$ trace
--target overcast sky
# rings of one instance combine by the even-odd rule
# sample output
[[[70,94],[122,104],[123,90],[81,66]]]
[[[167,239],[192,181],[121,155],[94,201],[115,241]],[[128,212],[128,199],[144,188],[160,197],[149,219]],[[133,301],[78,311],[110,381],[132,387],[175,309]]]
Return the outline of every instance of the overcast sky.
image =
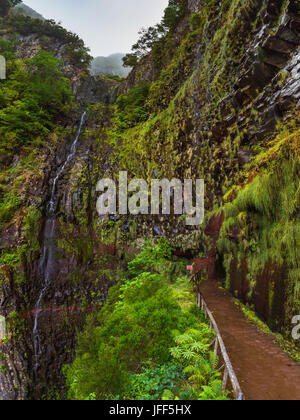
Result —
[[[93,56],[106,56],[113,53],[122,52],[127,53],[138,38],[138,32],[141,27],[147,27],[159,22],[162,16],[164,10],[168,3],[168,0],[25,0],[24,3],[32,8],[46,18],[51,18],[62,22],[63,26],[79,35],[90,49]]]

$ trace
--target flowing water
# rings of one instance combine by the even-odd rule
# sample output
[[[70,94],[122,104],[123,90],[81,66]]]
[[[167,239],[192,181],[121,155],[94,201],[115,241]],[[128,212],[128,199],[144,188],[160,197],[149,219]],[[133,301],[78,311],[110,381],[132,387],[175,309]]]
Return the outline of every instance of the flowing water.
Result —
[[[41,353],[40,337],[39,332],[39,317],[41,312],[43,299],[52,281],[53,275],[53,270],[55,263],[55,228],[56,220],[55,215],[57,184],[61,176],[64,172],[68,164],[75,156],[79,139],[81,134],[82,128],[85,121],[86,112],[83,112],[80,123],[74,142],[73,142],[69,153],[64,163],[58,171],[53,183],[50,200],[47,209],[47,218],[44,233],[44,244],[42,257],[40,261],[38,270],[39,276],[43,279],[42,284],[42,288],[35,306],[35,310],[33,334],[34,358],[34,371],[36,380],[39,366],[39,357]]]

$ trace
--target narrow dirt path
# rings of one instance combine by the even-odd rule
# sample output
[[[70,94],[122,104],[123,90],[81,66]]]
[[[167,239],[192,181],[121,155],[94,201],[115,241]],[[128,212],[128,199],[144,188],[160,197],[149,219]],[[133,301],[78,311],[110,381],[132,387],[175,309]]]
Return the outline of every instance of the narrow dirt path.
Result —
[[[259,331],[249,323],[239,307],[234,304],[231,295],[225,291],[219,289],[217,282],[211,281],[206,281],[201,286],[201,291],[207,303],[215,318],[226,346],[230,358],[243,391],[247,400],[300,400],[300,366],[295,362],[274,343],[271,337]]]

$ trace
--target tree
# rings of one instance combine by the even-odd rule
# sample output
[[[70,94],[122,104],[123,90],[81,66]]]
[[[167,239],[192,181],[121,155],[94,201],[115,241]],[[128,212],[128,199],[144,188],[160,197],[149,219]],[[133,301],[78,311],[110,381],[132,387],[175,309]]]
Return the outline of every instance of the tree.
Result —
[[[61,70],[62,62],[55,58],[54,54],[44,51],[40,51],[36,56],[31,59],[23,61],[17,60],[11,63],[9,68],[8,77],[0,91],[0,158],[8,157],[14,154],[17,149],[25,144],[29,144],[37,138],[46,136],[59,120],[68,114],[73,99],[69,80],[65,78]]]
[[[10,6],[10,1],[8,0],[0,0],[0,16],[2,17],[7,16],[8,13],[10,9],[11,5]]]
[[[140,37],[137,42],[133,45],[131,53],[126,55],[123,60],[124,67],[134,67],[139,61],[142,58],[146,55],[162,40],[170,33],[174,32],[178,24],[185,14],[187,6],[187,0],[169,0],[168,6],[165,10],[161,23],[146,29],[142,28],[139,32]]]
[[[127,54],[122,58],[123,62],[123,66],[126,67],[135,67],[137,65],[138,61],[138,57],[134,54]]]
[[[0,0],[0,16],[4,17],[7,16],[11,8],[15,7],[18,4],[22,2],[22,0]]]
[[[183,16],[186,10],[187,4],[186,0],[169,0],[169,2],[168,6],[165,10],[164,15],[162,22],[163,25],[169,30],[173,31],[176,27],[178,23]]]
[[[14,7],[19,4],[22,3],[22,0],[10,0],[11,7]]]

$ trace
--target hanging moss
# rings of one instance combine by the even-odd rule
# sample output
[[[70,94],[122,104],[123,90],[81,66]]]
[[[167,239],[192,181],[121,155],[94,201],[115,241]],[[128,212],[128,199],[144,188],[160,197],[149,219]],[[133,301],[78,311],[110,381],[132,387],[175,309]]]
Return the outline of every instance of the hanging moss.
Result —
[[[233,257],[240,264],[245,261],[247,268],[248,293],[243,298],[263,308],[263,316],[274,327],[284,330],[289,327],[292,314],[299,313],[300,273],[300,197],[299,193],[300,177],[300,132],[293,120],[278,136],[270,145],[268,151],[257,156],[251,164],[251,171],[259,172],[254,179],[238,192],[237,197],[230,203],[225,204],[223,209],[226,217],[220,235],[218,243],[218,252],[223,255],[228,287],[232,288],[233,268],[230,264]],[[267,286],[262,286],[261,281],[267,282]],[[283,311],[284,320],[279,318]],[[266,303],[258,303],[261,298]]]

